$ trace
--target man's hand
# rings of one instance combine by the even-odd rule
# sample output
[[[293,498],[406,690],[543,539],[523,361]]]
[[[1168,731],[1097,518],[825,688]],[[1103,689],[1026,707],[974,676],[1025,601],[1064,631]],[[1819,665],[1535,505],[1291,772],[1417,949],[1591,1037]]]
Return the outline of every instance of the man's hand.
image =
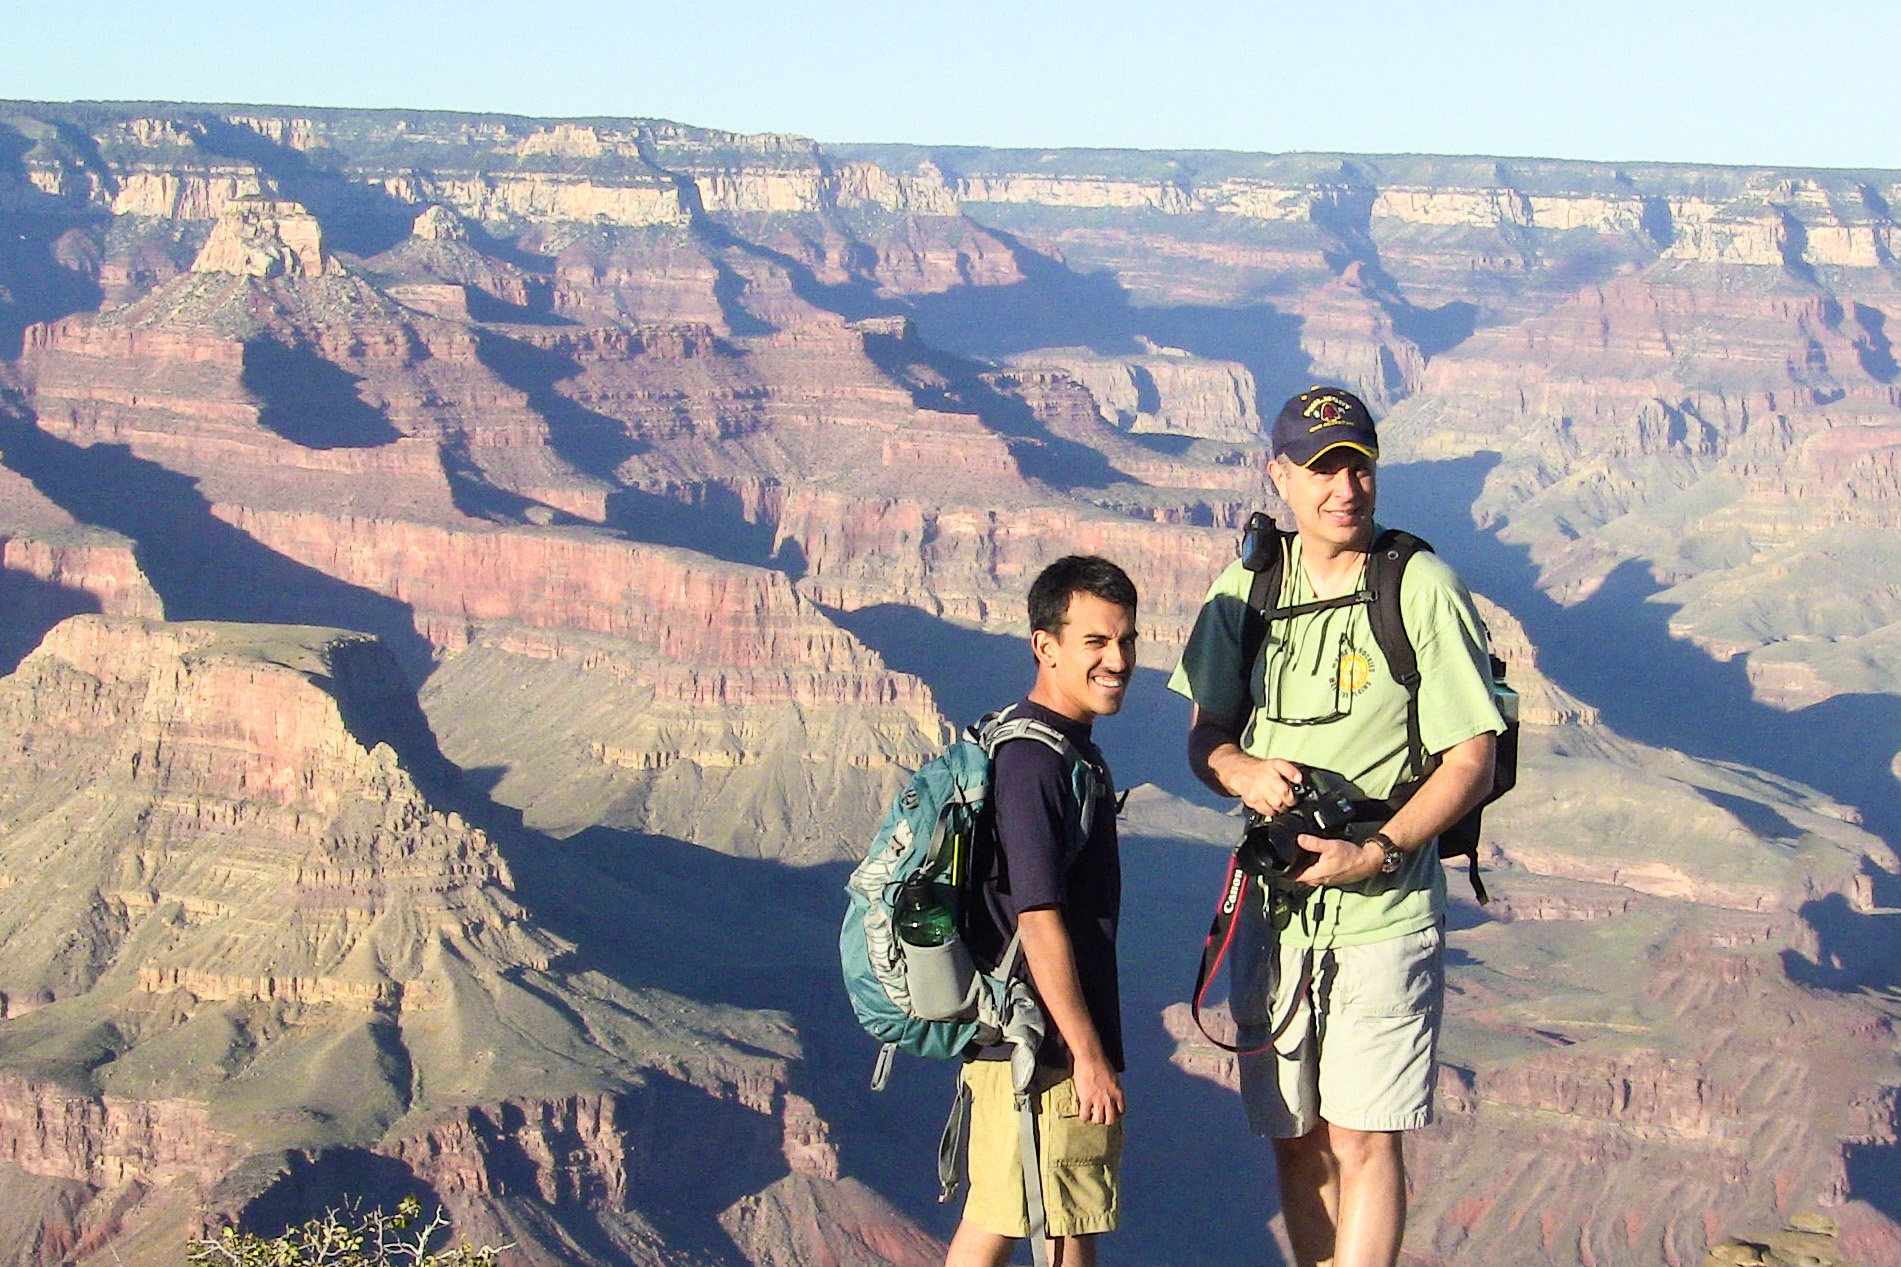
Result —
[[[1359,844],[1343,839],[1325,838],[1304,834],[1299,837],[1299,844],[1320,856],[1296,877],[1296,882],[1315,886],[1330,885],[1335,886],[1355,884],[1379,874],[1385,858],[1379,845]]]
[[[1482,801],[1494,778],[1495,736],[1485,732],[1444,751],[1437,769],[1380,831],[1404,854],[1430,846],[1433,838]],[[1357,884],[1379,874],[1384,859],[1379,846],[1356,844],[1350,841],[1301,835],[1299,844],[1321,856],[1298,876],[1298,882],[1316,886]]]
[[[1268,817],[1292,807],[1296,800],[1293,788],[1304,781],[1304,773],[1294,763],[1278,758],[1256,758],[1237,751],[1226,755],[1218,768],[1223,784],[1249,808]]]
[[[1126,1112],[1124,1094],[1119,1077],[1107,1062],[1098,1055],[1090,1060],[1077,1055],[1073,1061],[1072,1075],[1079,1102],[1079,1115],[1082,1120],[1107,1126],[1115,1124]]]
[[[1069,1051],[1081,1118],[1094,1123],[1113,1124],[1126,1110],[1119,1077],[1111,1066],[1083,999],[1071,942],[1059,906],[1032,908],[1019,913],[1018,923],[1024,955],[1034,987],[1048,1017]]]
[[[1293,787],[1303,781],[1303,772],[1291,762],[1276,758],[1262,759],[1248,755],[1239,747],[1240,724],[1232,720],[1194,707],[1188,746],[1191,769],[1203,783],[1219,794],[1239,797],[1248,807],[1268,817],[1294,805]]]

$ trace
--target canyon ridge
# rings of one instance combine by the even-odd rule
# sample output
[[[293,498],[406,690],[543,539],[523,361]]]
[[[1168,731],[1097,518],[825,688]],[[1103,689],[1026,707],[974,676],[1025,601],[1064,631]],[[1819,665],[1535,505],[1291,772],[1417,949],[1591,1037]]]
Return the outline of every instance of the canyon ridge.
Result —
[[[1132,1094],[1128,1224],[1104,1249],[1118,1264],[1254,1263],[1279,1251],[1266,1148],[1239,1128],[1232,1064],[1185,1017],[1191,966],[1236,825],[1186,775],[1184,708],[1161,683],[1263,487],[1264,416],[1312,381],[1349,385],[1382,417],[1381,519],[1421,533],[1469,580],[1525,705],[1520,787],[1487,814],[1487,906],[1454,901],[1438,1122],[1412,1142],[1410,1265],[1901,1261],[1901,381],[1887,320],[1901,307],[1901,173],[1459,158],[836,145],[649,121],[146,103],[0,103],[0,1264],[177,1263],[185,1241],[229,1221],[268,1232],[355,1194],[421,1197],[522,1266],[921,1267],[938,1262],[954,1213],[935,1206],[930,1160],[950,1073],[909,1062],[881,1098],[835,976],[843,878],[888,798],[953,732],[1028,684],[1021,593],[1041,565],[1076,550],[1117,558],[1142,587],[1142,664],[1129,709],[1097,732],[1130,797],[1126,810],[1125,1006]]]

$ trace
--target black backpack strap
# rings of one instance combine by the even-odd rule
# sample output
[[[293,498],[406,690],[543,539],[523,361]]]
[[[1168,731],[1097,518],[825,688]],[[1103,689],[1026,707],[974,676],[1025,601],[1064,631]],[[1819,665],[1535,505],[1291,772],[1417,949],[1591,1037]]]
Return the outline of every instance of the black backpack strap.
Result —
[[[1418,694],[1421,676],[1412,642],[1404,626],[1400,595],[1405,567],[1416,552],[1433,550],[1426,540],[1399,529],[1383,529],[1369,550],[1365,584],[1360,593],[1283,608],[1279,604],[1287,557],[1287,541],[1293,535],[1280,531],[1266,515],[1256,511],[1250,518],[1247,531],[1248,552],[1244,566],[1254,573],[1243,625],[1242,664],[1250,676],[1274,622],[1340,606],[1367,604],[1373,635],[1393,676],[1408,691],[1407,748],[1412,777],[1424,779],[1434,761],[1424,750],[1420,733]]]
[[[1270,516],[1255,511],[1249,519],[1244,566],[1253,576],[1244,614],[1239,664],[1251,696],[1253,689],[1252,672],[1269,636],[1271,622],[1268,613],[1278,606],[1287,559],[1289,534],[1281,531]],[[1257,707],[1265,702],[1256,698]]]
[[[1372,603],[1376,595],[1369,589],[1333,598],[1317,600],[1285,607],[1279,605],[1292,533],[1282,532],[1264,513],[1256,512],[1250,517],[1244,566],[1254,574],[1245,609],[1241,648],[1242,672],[1248,676],[1251,693],[1253,665],[1265,646],[1272,624],[1320,611]],[[1255,699],[1256,707],[1265,706],[1265,699]]]
[[[1439,765],[1438,754],[1426,752],[1421,738],[1418,695],[1421,679],[1414,647],[1404,625],[1400,598],[1404,569],[1414,554],[1433,549],[1425,540],[1398,529],[1383,531],[1368,556],[1367,587],[1372,596],[1370,620],[1375,639],[1394,676],[1408,691],[1407,724],[1408,761],[1411,777],[1402,781],[1387,802],[1396,811]],[[1467,857],[1469,882],[1481,906],[1490,900],[1480,875],[1477,849],[1481,811],[1476,809],[1439,835],[1437,850],[1441,858]]]
[[[1423,779],[1437,761],[1424,751],[1420,730],[1418,695],[1421,679],[1415,650],[1404,625],[1400,599],[1404,571],[1411,558],[1422,549],[1431,553],[1432,547],[1421,538],[1398,529],[1386,529],[1376,539],[1368,555],[1365,589],[1369,596],[1369,618],[1374,638],[1395,680],[1407,690],[1408,700],[1406,723],[1409,768],[1414,778]]]

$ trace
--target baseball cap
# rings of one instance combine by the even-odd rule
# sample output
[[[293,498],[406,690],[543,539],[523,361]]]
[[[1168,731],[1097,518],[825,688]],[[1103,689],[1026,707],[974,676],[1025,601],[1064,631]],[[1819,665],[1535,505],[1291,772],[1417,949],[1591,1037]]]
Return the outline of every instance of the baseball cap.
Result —
[[[1306,467],[1333,448],[1345,446],[1377,460],[1378,444],[1374,422],[1363,400],[1345,389],[1315,385],[1288,400],[1276,417],[1272,433],[1272,454]]]

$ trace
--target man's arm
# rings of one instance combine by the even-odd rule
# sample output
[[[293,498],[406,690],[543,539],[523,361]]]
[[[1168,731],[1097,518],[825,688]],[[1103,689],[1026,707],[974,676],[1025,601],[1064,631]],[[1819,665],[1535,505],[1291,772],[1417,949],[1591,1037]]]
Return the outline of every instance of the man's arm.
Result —
[[[1276,758],[1263,759],[1247,755],[1240,746],[1241,723],[1207,711],[1196,705],[1193,710],[1188,745],[1189,764],[1197,777],[1217,795],[1238,797],[1250,808],[1269,816],[1294,805],[1293,786],[1301,781],[1302,773],[1293,763]]]
[[[1120,1079],[1108,1060],[1084,1001],[1070,937],[1063,922],[1061,907],[1045,906],[1019,912],[1018,925],[1022,948],[1036,992],[1050,1021],[1055,1025],[1072,1057],[1072,1070],[1083,1120],[1112,1126],[1126,1110]]]
[[[1403,853],[1410,854],[1456,823],[1491,792],[1495,771],[1496,735],[1485,731],[1442,752],[1439,766],[1380,831]],[[1321,855],[1299,876],[1303,883],[1345,885],[1365,880],[1380,872],[1382,857],[1378,846],[1303,835],[1300,843]]]

